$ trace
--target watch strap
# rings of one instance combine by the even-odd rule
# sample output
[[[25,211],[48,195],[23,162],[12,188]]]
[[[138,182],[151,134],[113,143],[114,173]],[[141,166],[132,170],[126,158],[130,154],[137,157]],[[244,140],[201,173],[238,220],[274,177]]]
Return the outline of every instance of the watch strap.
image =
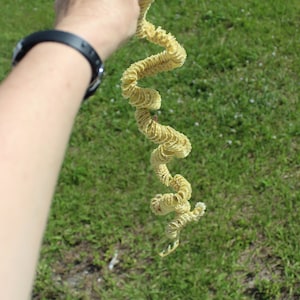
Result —
[[[92,76],[90,84],[84,97],[85,100],[90,96],[94,94],[101,82],[101,78],[103,74],[104,70],[104,66],[102,61],[97,53],[89,43],[80,37],[74,34],[63,31],[55,30],[48,30],[36,32],[22,39],[17,45],[14,49],[12,63],[14,67],[26,54],[32,48],[39,43],[44,42],[56,42],[64,44],[69,46],[81,53],[88,61],[91,66],[92,70]]]

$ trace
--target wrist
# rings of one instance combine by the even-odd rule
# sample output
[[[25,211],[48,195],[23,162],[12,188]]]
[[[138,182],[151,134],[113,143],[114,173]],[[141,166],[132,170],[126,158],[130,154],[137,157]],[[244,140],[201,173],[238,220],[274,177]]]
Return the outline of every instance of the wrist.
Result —
[[[26,83],[25,87],[31,87],[27,89],[37,93],[43,92],[42,96],[37,95],[32,97],[39,103],[42,97],[44,102],[60,99],[61,95],[69,95],[72,103],[77,103],[78,98],[81,104],[91,79],[92,73],[91,68],[86,58],[74,49],[64,44],[51,42],[43,42],[45,43],[40,43],[33,47],[19,63],[13,68],[12,72],[14,80],[9,81],[16,87],[20,86],[19,78],[22,78],[22,81]],[[64,103],[69,103],[69,99],[68,101],[61,101]]]
[[[95,49],[85,40],[78,36],[64,31],[56,30],[48,30],[36,32],[22,39],[17,45],[14,51],[13,60],[13,66],[17,65],[22,58],[35,46],[38,44],[46,42],[53,42],[63,44],[68,46],[72,48],[82,55],[88,61],[90,65],[92,70],[92,74],[90,84],[85,95],[85,99],[94,94],[101,82],[101,78],[104,70],[103,64]]]

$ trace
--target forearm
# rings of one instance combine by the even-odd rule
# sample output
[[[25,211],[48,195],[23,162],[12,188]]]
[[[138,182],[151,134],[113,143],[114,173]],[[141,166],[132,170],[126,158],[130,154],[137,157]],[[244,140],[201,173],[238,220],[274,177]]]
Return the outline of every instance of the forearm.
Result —
[[[1,244],[6,246],[0,248],[1,271],[0,275],[1,285],[6,286],[6,291],[20,293],[14,298],[11,294],[1,295],[0,299],[24,299],[24,295],[29,292],[33,276],[40,243],[47,218],[48,211],[58,175],[75,116],[91,77],[91,68],[84,57],[69,47],[63,45],[51,43],[43,43],[33,48],[9,76],[0,88],[0,166],[1,203],[0,216],[0,230]],[[14,287],[22,281],[25,286]]]
[[[29,296],[32,284],[41,241],[57,179],[72,128],[74,120],[92,76],[91,66],[84,56],[70,47],[57,43],[44,42],[33,47],[19,63],[0,87],[0,189],[1,193],[0,206],[0,280],[1,284],[0,299],[19,300]],[[129,37],[135,32],[139,9],[138,0],[87,0],[83,1],[69,0],[56,0],[56,29],[66,31],[80,36],[93,46],[95,50],[104,61]]]

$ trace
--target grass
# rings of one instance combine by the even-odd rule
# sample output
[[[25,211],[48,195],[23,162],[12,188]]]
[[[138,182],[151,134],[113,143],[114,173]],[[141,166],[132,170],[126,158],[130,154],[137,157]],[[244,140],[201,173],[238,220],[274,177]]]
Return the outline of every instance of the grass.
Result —
[[[300,145],[300,80],[299,76],[300,60],[300,4],[298,0],[251,1],[191,1],[156,1],[149,13],[149,20],[172,32],[188,51],[188,59],[181,69],[144,80],[143,85],[156,87],[162,94],[163,104],[159,117],[161,123],[170,125],[186,134],[192,142],[193,150],[188,159],[173,161],[170,166],[172,173],[181,172],[193,185],[192,205],[201,200],[207,204],[207,212],[198,224],[191,224],[182,233],[182,243],[175,253],[162,260],[157,254],[164,245],[164,228],[168,218],[160,218],[150,214],[149,203],[150,198],[164,189],[153,174],[149,164],[149,155],[154,146],[139,133],[135,125],[133,108],[121,97],[120,80],[122,73],[131,63],[160,50],[144,41],[133,39],[107,62],[105,78],[97,95],[83,105],[76,121],[54,199],[41,253],[32,299],[221,299],[300,299],[299,203],[300,197]],[[53,19],[52,4],[41,0],[32,2],[17,0],[6,3],[2,9],[0,44],[0,75],[2,79],[10,68],[11,50],[19,38],[33,31],[50,27]],[[107,267],[117,252],[119,261],[112,270]]]

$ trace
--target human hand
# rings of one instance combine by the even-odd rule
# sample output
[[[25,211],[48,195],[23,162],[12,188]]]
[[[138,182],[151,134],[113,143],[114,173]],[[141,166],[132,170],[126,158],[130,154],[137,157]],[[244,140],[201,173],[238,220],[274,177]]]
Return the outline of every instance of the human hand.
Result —
[[[56,23],[55,28],[76,34],[80,36],[89,42],[93,46],[100,56],[102,60],[106,59],[124,42],[135,33],[139,14],[139,4],[138,0],[55,0]]]

